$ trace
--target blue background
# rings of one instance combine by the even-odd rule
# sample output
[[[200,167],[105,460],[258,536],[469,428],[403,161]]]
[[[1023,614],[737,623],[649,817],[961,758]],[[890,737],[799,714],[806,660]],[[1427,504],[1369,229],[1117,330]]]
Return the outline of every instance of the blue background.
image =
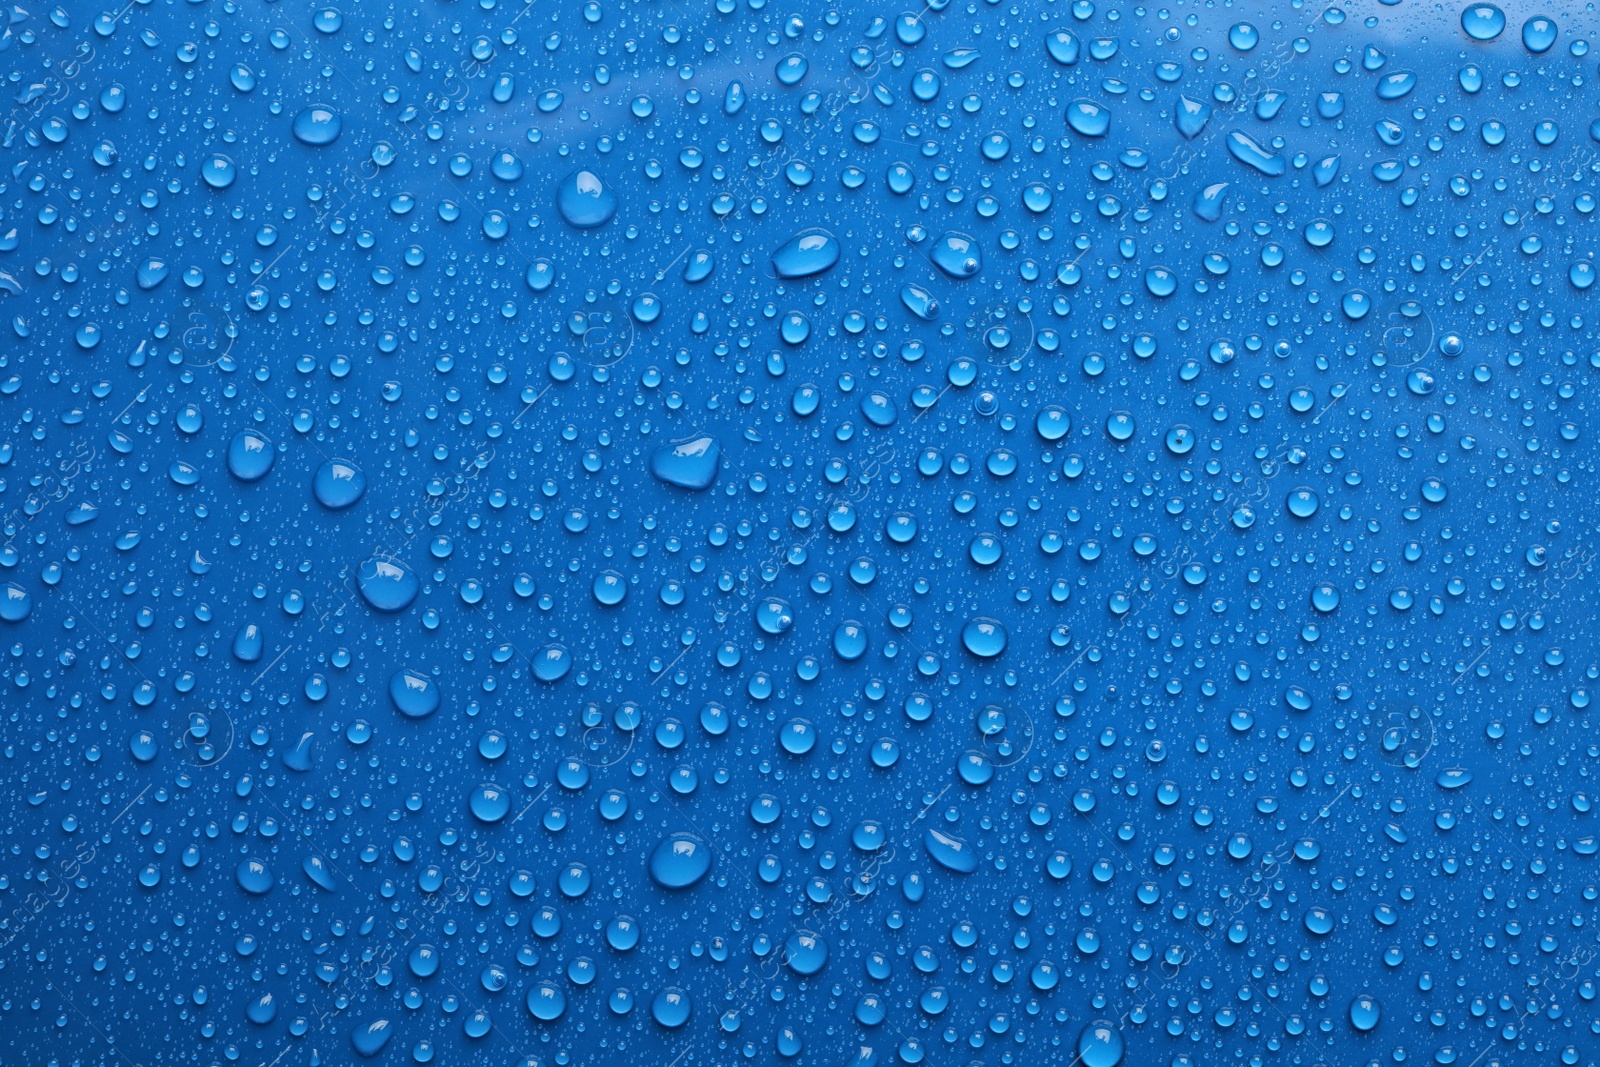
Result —
[[[42,1064],[456,1062],[1293,1064],[1597,1062],[1592,697],[1595,679],[1593,381],[1595,18],[1587,9],[1507,7],[1498,37],[1474,41],[1461,12],[1418,5],[948,3],[909,13],[801,2],[311,4],[154,0],[114,10],[13,8],[0,42],[6,84],[0,230],[4,858],[0,870],[0,1062]],[[773,253],[815,229],[838,262],[817,274],[782,277]],[[365,484],[349,506],[314,486],[338,464]]]

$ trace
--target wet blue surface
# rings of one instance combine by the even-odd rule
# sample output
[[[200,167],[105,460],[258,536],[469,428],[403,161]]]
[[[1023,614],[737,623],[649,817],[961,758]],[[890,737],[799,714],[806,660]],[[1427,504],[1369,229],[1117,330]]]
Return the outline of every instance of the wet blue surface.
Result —
[[[803,2],[306,4],[149,0],[112,11],[12,6],[0,24],[6,115],[0,126],[0,627],[5,848],[0,875],[0,1062],[59,1065],[430,1063],[611,1064],[1592,1064],[1600,1061],[1595,691],[1594,214],[1600,158],[1594,13],[1571,8],[938,2],[916,12]]]

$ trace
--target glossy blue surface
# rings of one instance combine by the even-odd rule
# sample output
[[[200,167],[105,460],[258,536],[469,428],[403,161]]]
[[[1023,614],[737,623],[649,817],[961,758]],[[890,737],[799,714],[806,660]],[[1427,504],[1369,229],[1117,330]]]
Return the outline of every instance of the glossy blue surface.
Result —
[[[12,6],[0,21],[7,104],[0,134],[0,786],[0,1062],[46,1065],[599,1064],[1567,1065],[1600,1063],[1595,786],[1597,488],[1592,439],[1597,133],[1593,11],[1399,3],[1162,5],[941,0],[914,11],[771,0],[353,3],[151,0],[108,11]]]

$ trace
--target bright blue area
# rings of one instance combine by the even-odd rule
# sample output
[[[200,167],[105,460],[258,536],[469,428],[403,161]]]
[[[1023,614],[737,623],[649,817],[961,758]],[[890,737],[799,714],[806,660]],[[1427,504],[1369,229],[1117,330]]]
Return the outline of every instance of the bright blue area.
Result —
[[[423,1063],[692,1064],[1595,1064],[1600,1049],[1591,693],[1596,686],[1595,251],[1594,17],[1467,7],[936,2],[920,13],[810,2],[341,4],[151,0],[111,12],[12,7],[0,35],[8,111],[0,130],[0,599],[3,822],[0,895],[0,1061],[47,1065]]]

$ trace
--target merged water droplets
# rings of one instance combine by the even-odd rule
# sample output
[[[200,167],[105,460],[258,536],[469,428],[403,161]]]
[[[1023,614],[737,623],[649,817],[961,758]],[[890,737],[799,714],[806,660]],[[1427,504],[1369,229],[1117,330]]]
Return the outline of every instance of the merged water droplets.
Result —
[[[1248,134],[1235,129],[1227,135],[1226,142],[1228,150],[1235,159],[1267,177],[1279,177],[1287,171],[1287,165],[1282,156],[1264,147]]]
[[[650,471],[659,480],[667,484],[697,491],[707,489],[716,480],[721,448],[713,437],[703,435],[685,439],[670,446],[658,449],[653,453],[650,462]]]
[[[929,255],[935,266],[950,278],[957,279],[971,278],[982,270],[982,256],[976,241],[966,234],[950,232],[939,238],[932,247]]]

